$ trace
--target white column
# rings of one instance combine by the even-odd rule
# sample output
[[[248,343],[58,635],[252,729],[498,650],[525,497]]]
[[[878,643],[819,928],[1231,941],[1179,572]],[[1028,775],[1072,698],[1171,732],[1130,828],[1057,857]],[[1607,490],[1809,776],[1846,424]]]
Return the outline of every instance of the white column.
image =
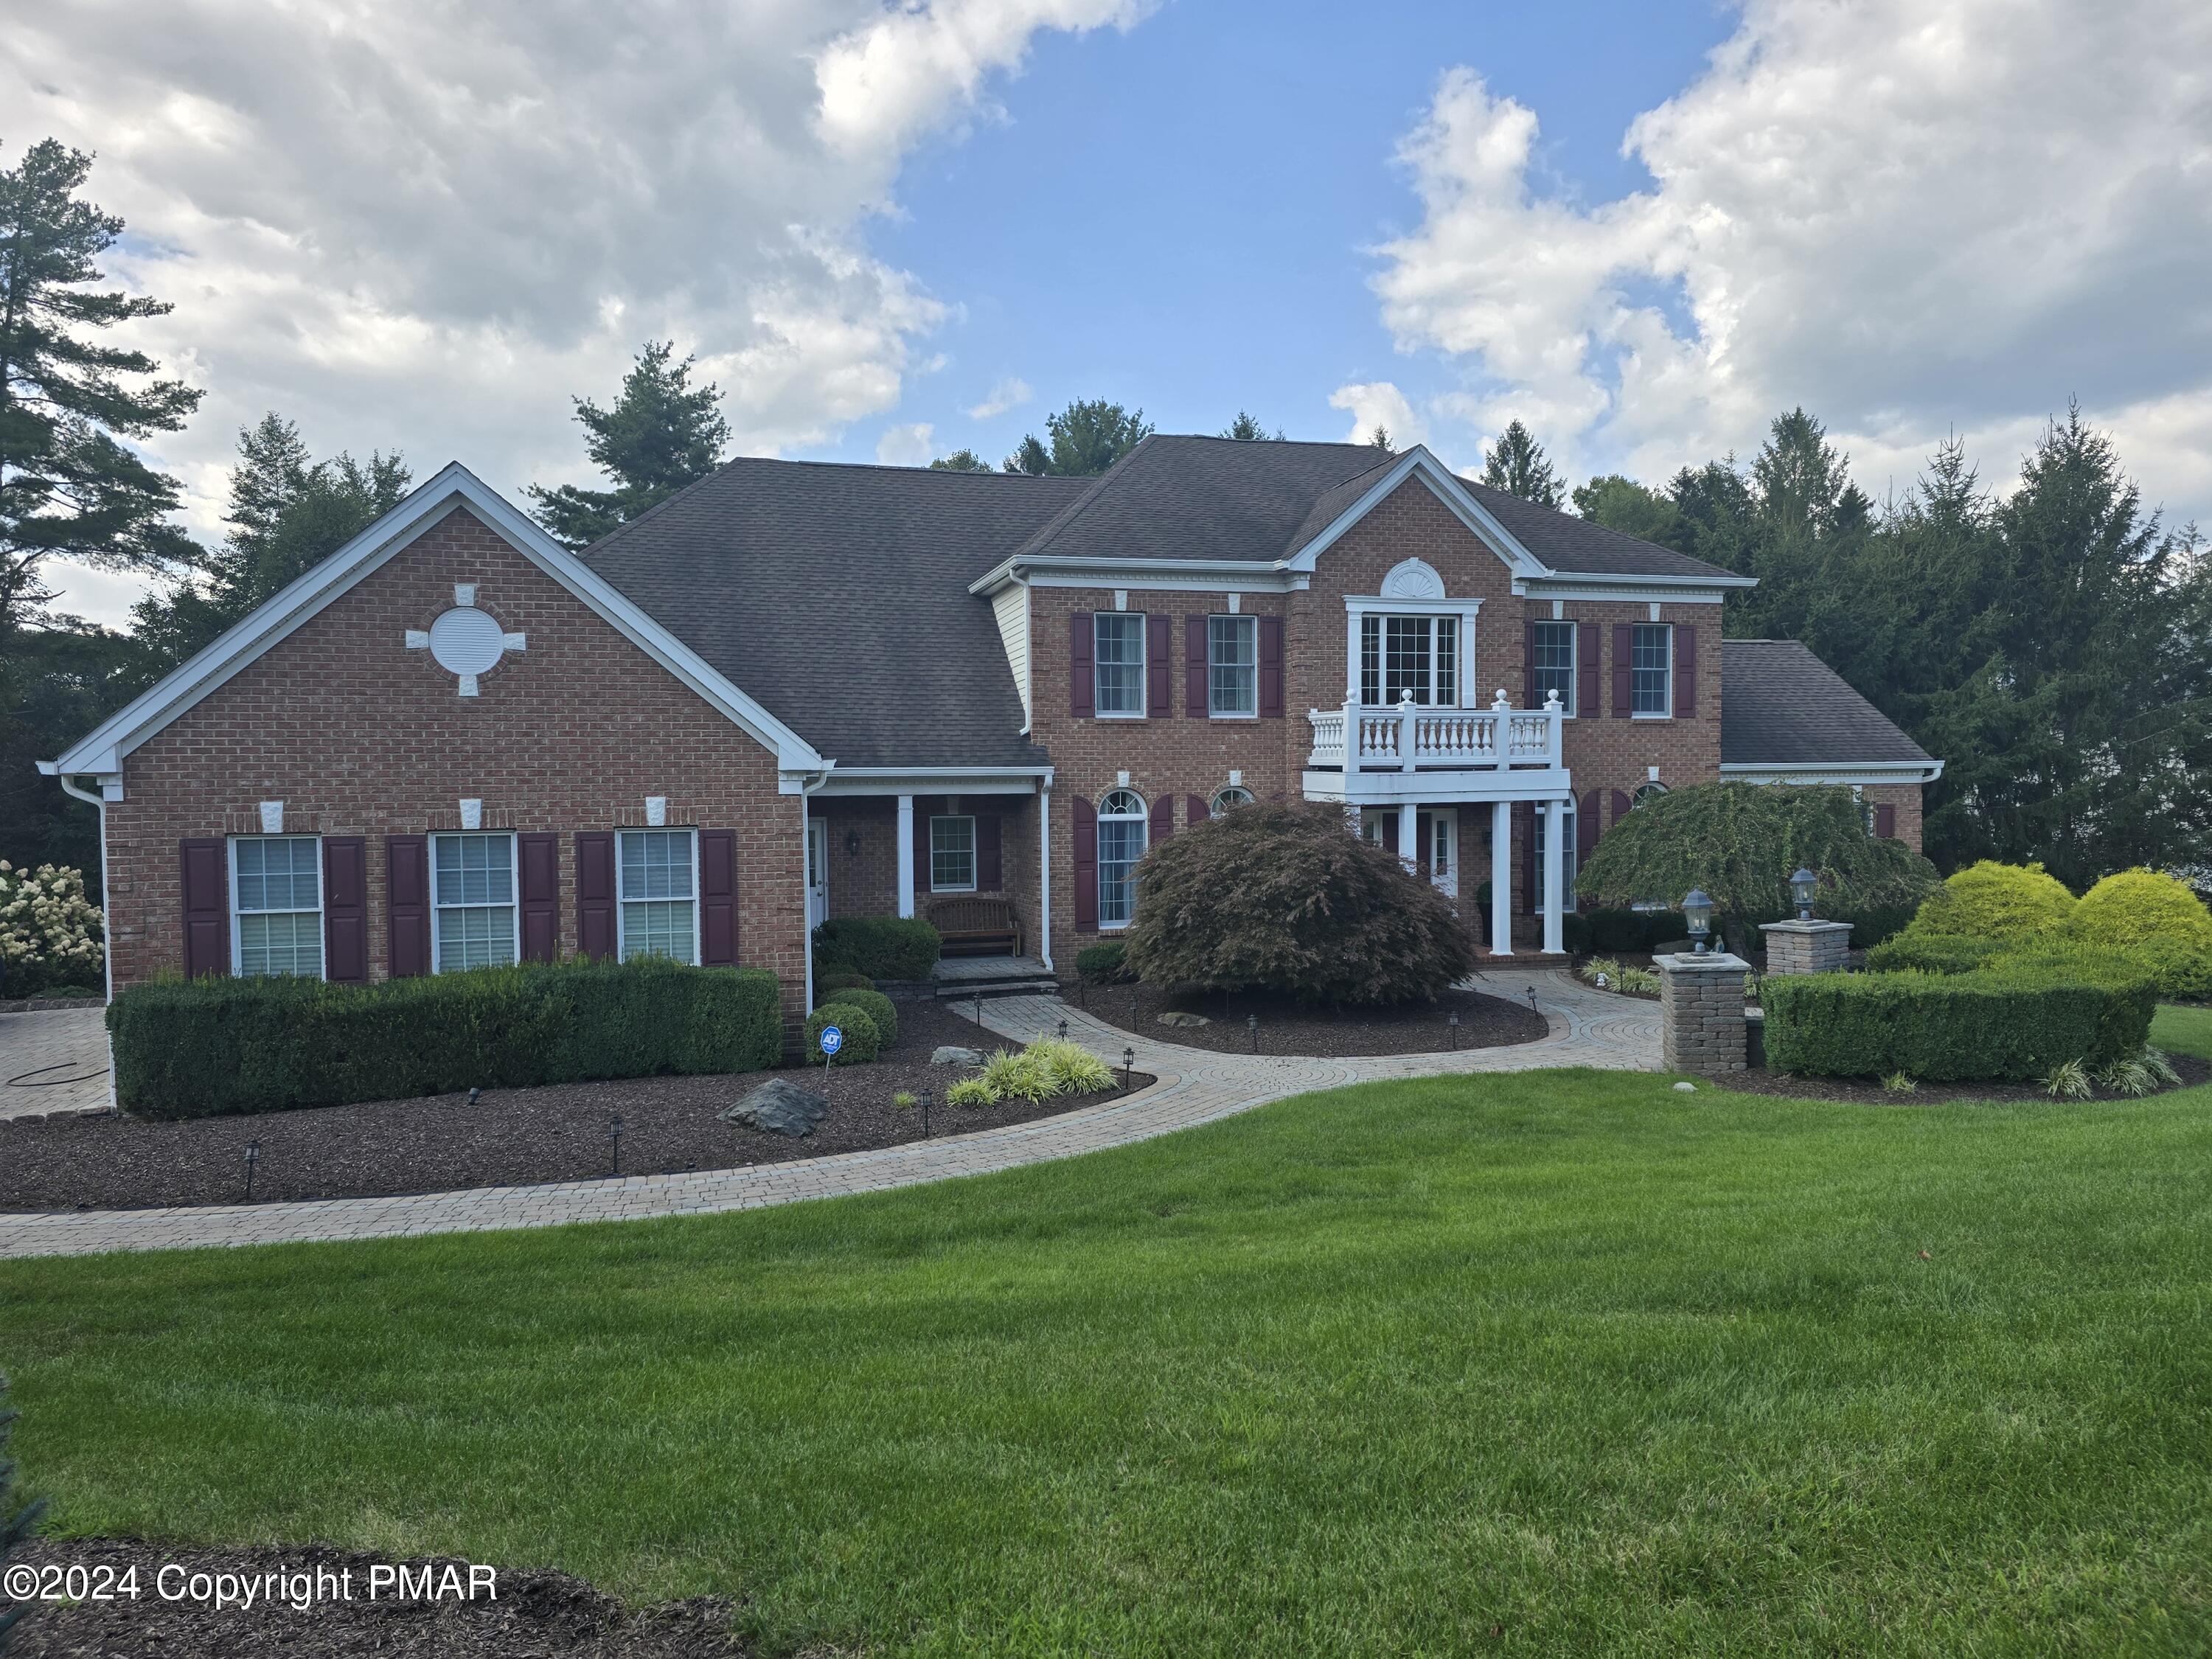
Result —
[[[914,847],[914,796],[902,793],[897,797],[896,831],[897,915],[909,919],[915,915],[915,876]]]
[[[1501,956],[1511,955],[1511,802],[1501,800],[1493,805],[1492,872],[1492,951]]]
[[[1038,798],[1039,839],[1038,849],[1040,906],[1038,932],[1038,955],[1047,971],[1052,970],[1051,930],[1051,785],[1048,777],[1041,782]]]
[[[1547,954],[1559,954],[1564,951],[1564,801],[1555,799],[1543,803],[1546,827],[1543,880],[1545,898],[1542,950]]]

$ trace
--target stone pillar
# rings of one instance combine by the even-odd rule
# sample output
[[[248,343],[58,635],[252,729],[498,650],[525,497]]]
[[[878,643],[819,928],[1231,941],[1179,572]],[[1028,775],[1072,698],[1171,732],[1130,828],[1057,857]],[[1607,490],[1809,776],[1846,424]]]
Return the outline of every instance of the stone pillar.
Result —
[[[1790,920],[1761,926],[1760,930],[1765,936],[1767,975],[1788,975],[1839,971],[1847,966],[1852,924],[1839,921]]]
[[[1709,1074],[1743,1071],[1747,1063],[1744,976],[1750,969],[1748,963],[1733,954],[1720,952],[1700,956],[1692,953],[1662,954],[1653,959],[1660,975],[1663,1065],[1667,1070]]]

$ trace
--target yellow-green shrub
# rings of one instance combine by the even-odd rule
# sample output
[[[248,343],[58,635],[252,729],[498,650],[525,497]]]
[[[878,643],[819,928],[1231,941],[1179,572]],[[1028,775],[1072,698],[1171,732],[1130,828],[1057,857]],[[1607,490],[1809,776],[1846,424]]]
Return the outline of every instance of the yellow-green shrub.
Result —
[[[1910,935],[1936,935],[1954,938],[2012,939],[2057,933],[2066,926],[2076,902],[2068,890],[2038,863],[2017,866],[1984,860],[1947,878],[1942,887],[1924,901],[1905,932]]]
[[[2104,878],[2077,902],[2068,922],[2068,934],[2086,945],[2120,948],[2142,959],[2155,972],[2161,995],[2198,999],[2212,994],[2212,915],[2188,884],[2172,877],[2140,867]]]

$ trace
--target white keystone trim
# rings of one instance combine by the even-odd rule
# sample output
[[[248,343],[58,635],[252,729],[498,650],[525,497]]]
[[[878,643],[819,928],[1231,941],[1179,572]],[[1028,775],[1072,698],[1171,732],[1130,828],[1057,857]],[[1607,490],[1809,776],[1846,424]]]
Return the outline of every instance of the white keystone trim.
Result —
[[[54,764],[58,774],[119,774],[123,758],[380,568],[453,511],[465,506],[519,551],[705,701],[777,756],[780,769],[819,770],[830,765],[812,746],[456,461],[449,465],[338,550],[284,588],[69,750]]]

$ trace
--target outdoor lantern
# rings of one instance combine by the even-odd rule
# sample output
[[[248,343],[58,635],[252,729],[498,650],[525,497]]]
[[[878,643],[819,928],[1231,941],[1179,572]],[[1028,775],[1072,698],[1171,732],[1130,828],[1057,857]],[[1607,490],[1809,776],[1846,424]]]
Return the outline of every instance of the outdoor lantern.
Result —
[[[1808,869],[1801,866],[1790,878],[1792,897],[1798,908],[1799,921],[1808,921],[1813,920],[1812,907],[1818,888],[1818,878]]]
[[[610,1116],[609,1138],[611,1144],[612,1173],[619,1176],[619,1150],[623,1127],[623,1117],[618,1112]]]
[[[481,1092],[481,1088],[477,1085],[471,1085],[467,1091],[467,1103],[472,1107],[477,1103]]]
[[[925,1138],[929,1138],[931,1133],[930,1121],[930,1112],[933,1098],[932,1091],[925,1089],[920,1092],[918,1101],[924,1127]]]
[[[1124,1061],[1124,1071],[1123,1089],[1126,1093],[1130,1087],[1131,1075],[1133,1072],[1134,1057],[1133,1047],[1125,1047],[1123,1058]]]
[[[1248,1029],[1250,1037],[1251,1051],[1256,1054],[1258,1050],[1259,1018],[1256,1013],[1248,1014]]]
[[[1450,1045],[1455,1051],[1457,1048],[1458,1030],[1461,1022],[1460,1015],[1455,1009],[1448,1013],[1447,1021],[1450,1034]]]
[[[1060,1041],[1065,1042],[1067,1038],[1068,1027],[1066,1020],[1063,1018],[1058,1021],[1057,1029],[1057,1036]]]
[[[1714,902],[1701,889],[1693,888],[1684,898],[1680,906],[1697,954],[1706,954]]]
[[[246,1175],[246,1199],[251,1201],[255,1170],[260,1155],[260,1143],[258,1138],[249,1140],[244,1153]]]

